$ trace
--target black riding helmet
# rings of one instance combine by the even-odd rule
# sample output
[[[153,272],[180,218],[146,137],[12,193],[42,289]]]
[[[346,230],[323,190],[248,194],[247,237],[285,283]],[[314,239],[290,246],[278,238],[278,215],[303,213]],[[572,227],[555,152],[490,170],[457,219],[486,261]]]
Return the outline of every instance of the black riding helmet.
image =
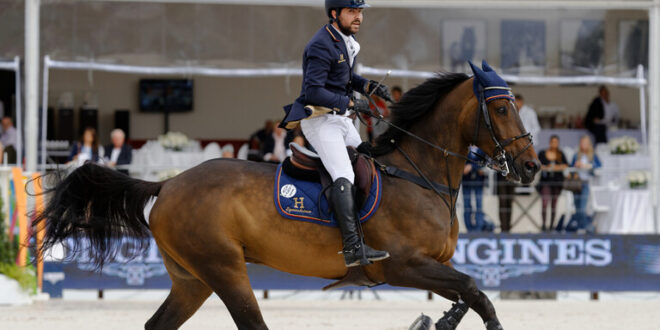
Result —
[[[367,8],[371,5],[366,4],[364,0],[325,0],[325,7],[327,16],[331,19],[333,19],[331,12],[333,9],[338,11],[343,8]]]

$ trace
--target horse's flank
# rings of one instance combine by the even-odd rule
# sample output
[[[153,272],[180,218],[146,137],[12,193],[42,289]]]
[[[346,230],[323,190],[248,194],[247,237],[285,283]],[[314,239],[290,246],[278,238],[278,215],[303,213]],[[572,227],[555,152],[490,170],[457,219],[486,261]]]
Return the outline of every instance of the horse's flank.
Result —
[[[220,251],[207,251],[211,245],[221,250],[223,245],[239,245],[243,248],[245,261],[264,264],[289,273],[333,279],[341,278],[346,272],[341,255],[336,254],[341,248],[341,238],[338,230],[312,224],[287,220],[279,216],[270,197],[274,179],[274,166],[268,164],[236,161],[214,160],[206,163],[171,180],[164,185],[150,216],[151,229],[159,247],[180,264],[185,265],[191,260],[199,260],[199,251],[218,253]],[[405,262],[411,253],[422,253],[445,263],[452,257],[458,234],[458,222],[450,223],[450,212],[436,194],[404,180],[384,177],[382,205],[373,218],[364,225],[365,236],[368,243],[378,249],[387,249],[393,256],[389,263]],[[463,107],[470,99],[449,96],[440,105],[430,104],[443,111],[427,111],[417,125],[412,123],[410,128],[419,132],[422,137],[443,145],[444,140],[454,140],[448,147],[454,150],[467,150],[467,145],[455,136],[460,135],[454,128]],[[437,152],[420,147],[405,136],[398,136],[399,142],[431,177],[438,182],[446,182],[446,168]],[[410,171],[415,171],[396,151],[378,157],[383,161]],[[366,268],[369,279],[379,282],[387,281],[381,262]],[[450,159],[450,172],[453,177],[459,177],[463,165],[460,160]],[[462,85],[469,89],[470,83],[463,80]],[[434,127],[428,123],[441,123],[441,127]]]

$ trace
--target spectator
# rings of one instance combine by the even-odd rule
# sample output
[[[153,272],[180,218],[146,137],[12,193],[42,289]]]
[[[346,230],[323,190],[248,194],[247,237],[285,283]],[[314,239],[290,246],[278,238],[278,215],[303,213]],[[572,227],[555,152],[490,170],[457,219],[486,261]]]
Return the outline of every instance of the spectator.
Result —
[[[594,229],[589,218],[586,213],[587,204],[589,195],[589,180],[592,175],[594,169],[601,167],[601,163],[597,155],[595,155],[590,136],[585,135],[581,137],[579,145],[579,150],[575,155],[571,163],[571,167],[576,167],[578,176],[582,181],[582,190],[574,195],[574,199],[576,211],[567,227],[571,229],[585,229],[592,234]]]
[[[564,154],[559,148],[560,141],[558,135],[552,135],[550,138],[549,148],[539,153],[539,159],[542,165],[542,171],[540,181],[537,187],[542,196],[542,231],[551,231],[554,227],[554,222],[556,211],[556,205],[558,197],[561,192],[564,179],[563,171],[568,167],[567,161]],[[546,214],[548,203],[551,203],[551,213],[549,227],[545,225],[547,224],[547,216]]]
[[[263,161],[263,155],[264,143],[273,132],[274,124],[272,120],[266,120],[263,128],[254,133],[250,137],[249,146],[248,160],[257,161]]]
[[[525,101],[523,96],[519,94],[515,94],[515,103],[517,108],[519,112],[520,117],[524,127],[532,136],[532,140],[534,144],[538,146],[538,136],[541,129],[538,119],[537,115],[534,109],[525,104]]]
[[[250,139],[251,141],[255,141],[259,150],[262,150],[264,141],[272,134],[275,126],[274,125],[273,121],[269,119],[265,121],[264,126],[264,127],[253,134]]]
[[[2,127],[2,133],[0,136],[0,162],[4,161],[3,157],[6,153],[7,157],[7,162],[13,164],[17,163],[16,155],[16,151],[15,147],[17,138],[17,132],[14,126],[11,117],[3,117],[0,123]]]
[[[400,100],[402,96],[403,92],[402,88],[399,86],[393,86],[391,89],[391,93],[393,101],[397,104]]]
[[[511,230],[511,226],[512,204],[515,197],[515,188],[517,184],[513,182],[509,182],[503,175],[496,174],[497,178],[497,183],[496,191],[498,196],[499,206],[499,215],[501,232],[508,232]]]
[[[262,147],[263,161],[278,163],[285,159],[287,155],[287,151],[289,147],[289,144],[294,138],[293,130],[288,132],[284,129],[279,127],[279,121],[274,125],[275,129],[269,136],[266,136]]]
[[[619,118],[619,108],[613,101],[611,103],[609,91],[606,86],[600,86],[599,91],[599,96],[594,99],[589,107],[588,112],[585,118],[585,127],[594,135],[596,144],[601,143],[607,143],[607,127],[610,125],[616,125]]]
[[[84,131],[81,137],[80,141],[73,144],[72,149],[68,158],[68,161],[76,161],[80,165],[87,161],[98,162],[103,154],[103,148],[99,146],[95,128],[88,127]]]
[[[3,118],[4,118],[4,102],[3,104],[2,100],[0,100],[0,117]]]
[[[468,156],[470,160],[464,167],[462,182],[464,203],[464,219],[466,228],[468,232],[479,231],[493,231],[493,224],[486,221],[482,209],[482,200],[485,177],[483,169],[478,163],[479,159],[474,153],[484,154],[478,148],[474,147],[470,147],[470,152]],[[472,197],[474,194],[475,204],[476,208],[472,209]]]
[[[17,137],[17,133],[16,129],[13,125],[13,121],[11,117],[3,117],[0,123],[2,127],[2,133],[0,137],[0,143],[6,148],[10,146],[14,147],[16,143]]]
[[[232,144],[228,144],[224,146],[223,146],[221,150],[221,158],[235,158],[234,153],[234,148]]]
[[[116,168],[117,166],[128,165],[132,162],[132,147],[125,143],[125,134],[123,130],[116,128],[111,133],[111,144],[106,145],[103,150],[107,151],[104,156],[107,162],[107,165],[110,167]],[[119,169],[119,171],[123,173],[128,174],[128,169]]]
[[[297,144],[301,146],[305,146],[306,148],[310,149],[311,147],[304,137],[300,125],[298,125],[295,129],[291,130],[293,131],[293,140],[292,142]]]

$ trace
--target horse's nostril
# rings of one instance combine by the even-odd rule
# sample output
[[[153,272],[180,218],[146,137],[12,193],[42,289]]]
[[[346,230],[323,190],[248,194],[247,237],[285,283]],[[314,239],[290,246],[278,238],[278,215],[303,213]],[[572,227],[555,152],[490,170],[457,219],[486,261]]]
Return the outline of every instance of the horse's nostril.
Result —
[[[525,164],[526,169],[531,172],[535,172],[538,168],[538,166],[535,162],[531,161],[527,161]]]

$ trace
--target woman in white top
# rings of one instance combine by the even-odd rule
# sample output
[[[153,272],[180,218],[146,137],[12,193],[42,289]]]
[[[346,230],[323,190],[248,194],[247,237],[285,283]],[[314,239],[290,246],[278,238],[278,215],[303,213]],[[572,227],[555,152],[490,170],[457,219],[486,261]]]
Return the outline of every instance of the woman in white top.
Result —
[[[593,145],[590,136],[585,135],[581,137],[579,145],[579,151],[575,154],[571,163],[571,167],[576,167],[579,177],[582,181],[582,187],[581,192],[574,195],[574,199],[576,211],[566,229],[585,229],[589,232],[593,232],[593,226],[591,223],[591,219],[587,216],[586,211],[589,194],[589,180],[593,175],[593,170],[602,166],[598,157],[594,152]]]

